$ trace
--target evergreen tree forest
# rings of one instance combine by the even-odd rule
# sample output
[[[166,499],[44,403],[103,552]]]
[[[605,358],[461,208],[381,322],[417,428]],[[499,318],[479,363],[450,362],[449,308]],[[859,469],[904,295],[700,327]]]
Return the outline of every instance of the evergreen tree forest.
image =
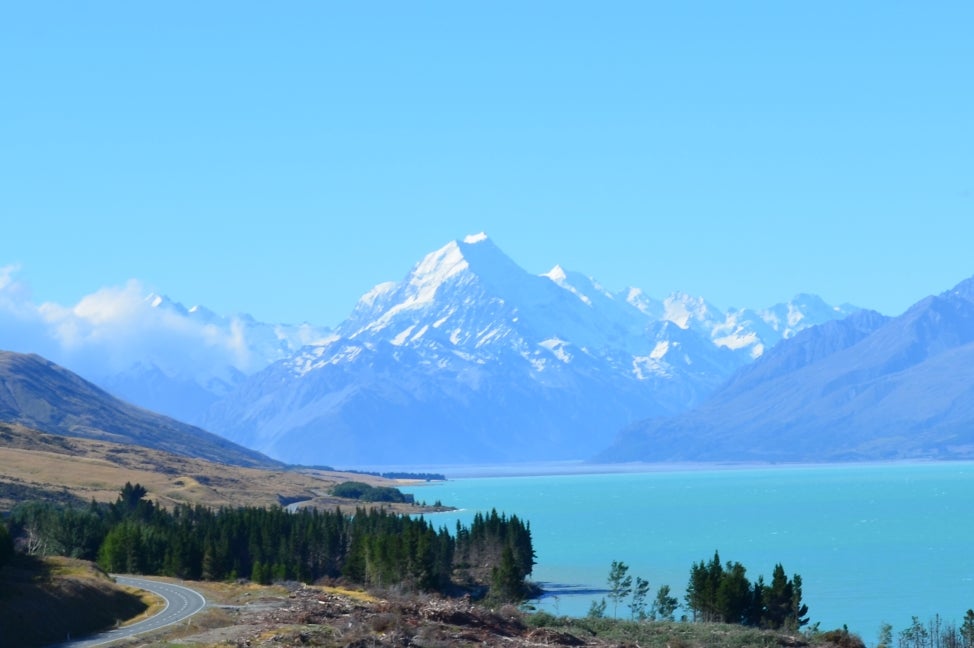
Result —
[[[527,591],[524,580],[532,571],[534,556],[529,527],[514,516],[478,514],[469,528],[458,525],[455,539],[445,527],[438,530],[422,517],[415,518],[374,509],[358,509],[353,513],[307,509],[290,512],[281,508],[225,508],[214,510],[200,506],[180,506],[168,511],[145,499],[145,488],[127,483],[114,504],[74,508],[38,502],[21,505],[10,514],[10,528],[25,552],[41,555],[61,555],[94,560],[108,572],[164,575],[193,580],[228,580],[243,578],[262,583],[289,580],[313,582],[323,578],[339,578],[368,587],[399,587],[424,591],[448,592],[458,586],[474,587],[498,600],[521,600]]]
[[[695,620],[730,623],[762,628],[795,630],[808,623],[808,607],[802,603],[802,579],[797,573],[789,579],[780,563],[775,566],[770,584],[766,584],[761,576],[753,584],[747,579],[745,566],[736,562],[721,563],[719,555],[716,551],[712,561],[696,563],[692,567],[686,595],[686,603]]]
[[[466,574],[470,584],[486,582],[490,584],[491,595],[500,600],[522,600],[531,594],[525,580],[532,571],[535,563],[535,554],[532,543],[529,523],[522,522],[517,516],[508,517],[493,510],[487,516],[477,512],[469,530],[457,523],[456,534],[455,565]]]

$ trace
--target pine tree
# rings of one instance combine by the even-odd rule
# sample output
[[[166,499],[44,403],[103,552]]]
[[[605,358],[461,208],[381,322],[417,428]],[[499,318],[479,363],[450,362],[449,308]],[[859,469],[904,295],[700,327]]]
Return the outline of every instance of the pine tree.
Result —
[[[724,576],[724,572],[720,560],[719,554],[716,550],[713,558],[708,564],[702,561],[692,566],[685,599],[687,606],[693,615],[693,619],[708,622],[716,621],[719,616],[717,608],[717,591]]]
[[[597,601],[593,600],[587,613],[587,618],[598,619],[604,618],[607,606],[608,605],[604,597]]]
[[[670,585],[662,585],[658,590],[652,606],[652,618],[667,621],[673,621],[675,616],[675,612],[678,606],[678,599],[670,594]]]
[[[772,629],[782,628],[793,611],[793,588],[786,576],[783,566],[779,563],[774,568],[771,582],[764,592],[764,617],[762,625]]]
[[[643,620],[647,617],[646,610],[646,601],[649,593],[650,585],[648,581],[642,578],[637,576],[635,580],[635,584],[632,591],[632,597],[629,606],[631,613],[631,619],[638,620]]]
[[[893,628],[891,624],[885,622],[880,626],[879,636],[876,648],[893,648]]]
[[[764,597],[766,587],[763,576],[760,575],[754,584],[753,584],[749,609],[747,615],[747,620],[746,625],[754,627],[760,627],[765,617]]]
[[[917,616],[913,616],[911,626],[900,632],[899,639],[899,645],[903,648],[925,648],[928,646],[929,632]]]
[[[960,631],[963,642],[963,648],[974,648],[974,610],[970,609],[966,612]]]
[[[624,563],[620,561],[613,561],[610,567],[609,575],[607,580],[609,588],[608,596],[613,602],[613,616],[617,619],[617,610],[619,603],[628,597],[632,590],[632,576],[628,575],[628,566]]]
[[[743,564],[736,563],[728,563],[718,586],[716,598],[716,610],[719,619],[726,623],[735,624],[746,624],[751,607],[752,595],[752,588],[746,577],[746,571]]]
[[[499,565],[494,567],[492,571],[491,587],[490,591],[492,598],[504,601],[519,601],[524,598],[523,579],[520,574],[513,551],[510,546],[505,546]]]
[[[803,626],[808,624],[809,620],[807,616],[808,612],[808,607],[802,602],[802,580],[800,574],[794,574],[792,578],[792,608],[785,625],[792,630],[797,630]]]
[[[254,584],[269,584],[269,579],[263,563],[256,561],[253,564],[250,579]]]

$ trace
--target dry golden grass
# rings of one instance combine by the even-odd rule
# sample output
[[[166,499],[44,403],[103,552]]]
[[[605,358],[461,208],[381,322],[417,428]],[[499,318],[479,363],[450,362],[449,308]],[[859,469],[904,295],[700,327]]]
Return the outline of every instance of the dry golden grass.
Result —
[[[243,605],[257,600],[269,598],[288,598],[288,589],[277,585],[262,585],[253,583],[202,581],[192,581],[192,588],[203,594],[209,602],[224,605]],[[168,578],[169,582],[180,582]]]
[[[393,484],[390,480],[364,475],[306,468],[282,470],[269,470],[234,466],[181,456],[162,451],[104,441],[52,435],[19,426],[0,423],[0,511],[8,510],[27,494],[42,493],[84,501],[113,502],[126,482],[139,483],[148,490],[150,499],[167,508],[177,504],[199,504],[210,507],[231,506],[272,506],[300,501],[302,506],[355,508],[358,502],[332,497],[328,493],[336,483],[352,480],[384,485]],[[406,505],[390,507],[402,512],[418,512],[418,508]]]
[[[165,609],[165,601],[159,597],[149,592],[129,587],[120,586],[120,588],[138,597],[142,603],[146,606],[146,611],[137,616],[121,622],[120,626],[126,626],[137,623],[149,618]]]
[[[365,591],[341,587],[325,586],[314,586],[314,588],[326,593],[340,596],[362,602],[371,603],[375,603],[381,600]]]

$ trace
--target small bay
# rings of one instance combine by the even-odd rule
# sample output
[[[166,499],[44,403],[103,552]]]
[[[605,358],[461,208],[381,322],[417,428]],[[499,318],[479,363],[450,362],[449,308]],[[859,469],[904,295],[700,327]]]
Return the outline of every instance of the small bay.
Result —
[[[782,563],[788,574],[800,573],[812,622],[826,629],[847,626],[873,645],[881,624],[888,621],[898,633],[917,615],[923,623],[936,614],[956,624],[974,603],[974,463],[946,463],[875,464],[713,468],[678,470],[656,467],[645,472],[466,478],[402,488],[422,500],[458,506],[460,511],[428,516],[435,526],[453,529],[457,521],[468,523],[477,511],[497,510],[530,521],[538,561],[532,578],[549,592],[535,605],[556,614],[584,616],[591,602],[602,597],[609,566],[614,559],[628,564],[632,575],[649,579],[653,590],[666,583],[682,601],[691,565],[719,551],[722,561],[742,562],[752,583],[761,574],[768,580],[776,563]]]

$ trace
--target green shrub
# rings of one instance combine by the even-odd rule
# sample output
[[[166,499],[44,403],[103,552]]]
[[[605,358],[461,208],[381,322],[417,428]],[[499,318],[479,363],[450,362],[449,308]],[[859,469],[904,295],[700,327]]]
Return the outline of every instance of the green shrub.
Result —
[[[527,620],[528,625],[535,627],[553,627],[560,624],[558,618],[551,614],[545,611],[539,611],[532,614],[528,615]]]
[[[393,487],[375,487],[362,482],[348,481],[337,485],[332,490],[332,494],[339,497],[369,502],[413,503],[413,496],[405,494]]]

